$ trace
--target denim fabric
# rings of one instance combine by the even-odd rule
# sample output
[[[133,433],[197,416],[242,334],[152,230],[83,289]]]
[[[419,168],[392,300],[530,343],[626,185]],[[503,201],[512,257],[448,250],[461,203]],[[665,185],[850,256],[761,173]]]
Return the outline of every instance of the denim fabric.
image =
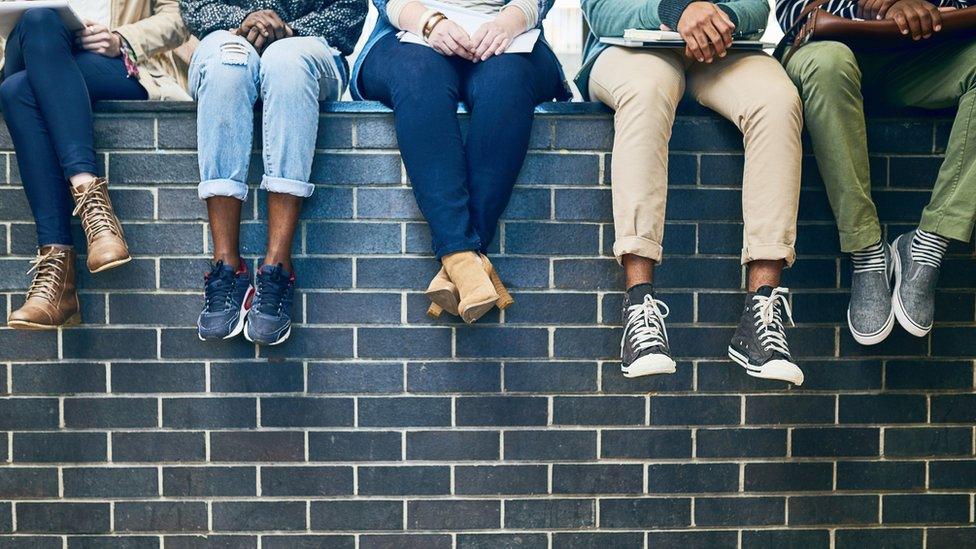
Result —
[[[294,37],[275,41],[260,54],[243,38],[226,31],[217,31],[206,36],[195,51],[190,68],[190,90],[197,102],[199,163],[201,178],[198,193],[201,199],[217,196],[232,196],[244,201],[247,195],[246,183],[252,148],[254,105],[260,96],[263,106],[263,150],[264,172],[261,189],[308,198],[315,188],[309,183],[319,120],[319,101],[334,100],[340,96],[347,82],[344,65],[337,53],[322,37]]]
[[[361,73],[364,61],[374,46],[388,35],[396,35],[398,31],[388,19],[386,10],[387,0],[372,0],[377,12],[377,20],[369,37],[358,56],[352,70],[352,77],[350,87],[351,94],[354,100],[362,100],[366,97],[362,87],[362,81]],[[540,41],[545,42],[545,37],[541,22],[555,3],[555,0],[537,0],[539,11],[541,15],[539,23],[536,27],[540,29]],[[559,93],[554,97],[561,101],[572,99],[572,91],[567,82],[561,65],[557,64],[557,68],[563,85]],[[508,4],[510,0],[503,0],[504,4]]]
[[[0,102],[13,143],[22,180],[35,221],[39,245],[72,244],[70,222],[73,205],[67,178],[85,172],[98,173],[102,171],[96,163],[91,102],[97,100],[130,99],[147,99],[146,90],[134,79],[128,78],[122,60],[79,50],[74,45],[74,35],[64,27],[57,13],[50,9],[31,9],[24,13],[6,42],[5,51],[4,80],[0,87]]]
[[[553,99],[561,91],[561,77],[558,62],[546,44],[540,41],[530,54],[503,54],[475,64],[457,57],[446,57],[425,46],[399,42],[395,35],[389,34],[377,43],[363,64],[362,73],[363,90],[367,98],[381,101],[394,110],[396,132],[401,154],[419,206],[430,226],[434,252],[438,258],[457,251],[485,250],[493,240],[498,220],[507,205],[526,154],[536,105]],[[466,143],[462,139],[457,113],[458,100],[464,100],[471,112]]]

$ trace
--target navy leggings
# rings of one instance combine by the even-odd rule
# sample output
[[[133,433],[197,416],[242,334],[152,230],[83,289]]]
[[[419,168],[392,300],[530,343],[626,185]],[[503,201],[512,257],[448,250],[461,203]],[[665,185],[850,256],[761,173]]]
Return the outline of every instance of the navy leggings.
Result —
[[[554,53],[540,40],[530,54],[503,54],[475,64],[456,57],[445,57],[427,46],[400,43],[393,33],[376,42],[361,68],[361,88],[366,98],[381,101],[394,110],[396,132],[401,154],[419,206],[430,227],[434,253],[439,258],[457,251],[484,251],[493,240],[498,220],[507,205],[526,154],[536,105],[553,99],[562,93],[562,79]],[[457,115],[459,99],[467,104],[471,113],[465,144]]]
[[[5,120],[12,138],[21,177],[36,224],[39,245],[72,244],[70,220],[73,203],[67,179],[80,173],[101,173],[95,158],[91,102],[96,100],[127,99],[147,99],[147,91],[134,79],[127,78],[123,60],[75,49],[73,34],[65,28],[56,12],[50,9],[32,9],[25,12],[7,40],[5,54],[4,79],[0,87],[0,102]]]

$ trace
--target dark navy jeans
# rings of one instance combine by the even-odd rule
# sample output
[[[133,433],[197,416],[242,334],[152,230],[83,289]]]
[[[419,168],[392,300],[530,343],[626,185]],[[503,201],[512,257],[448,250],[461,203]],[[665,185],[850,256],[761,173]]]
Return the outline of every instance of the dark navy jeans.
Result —
[[[73,34],[65,28],[56,12],[50,9],[31,9],[24,13],[7,40],[5,52],[4,79],[0,87],[0,102],[5,120],[12,138],[21,177],[36,224],[39,245],[71,244],[70,218],[73,205],[67,179],[80,173],[101,173],[95,158],[91,101],[105,99],[147,99],[147,92],[135,79],[127,77],[123,60],[75,49]]]
[[[556,57],[541,40],[530,54],[503,54],[475,64],[456,57],[445,57],[427,46],[400,43],[393,33],[376,43],[363,63],[360,84],[366,98],[380,101],[393,109],[398,143],[418,204],[430,227],[434,253],[438,258],[457,251],[484,251],[493,240],[498,220],[506,207],[526,154],[536,105],[553,99],[562,93],[562,80]],[[467,105],[471,113],[465,144],[457,114],[459,99]]]

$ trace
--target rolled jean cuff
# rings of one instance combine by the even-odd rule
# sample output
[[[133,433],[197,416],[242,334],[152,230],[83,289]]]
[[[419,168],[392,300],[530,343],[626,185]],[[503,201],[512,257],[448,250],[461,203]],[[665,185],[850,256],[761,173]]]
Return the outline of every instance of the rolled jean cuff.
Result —
[[[618,263],[622,265],[622,258],[624,255],[631,254],[650,259],[660,264],[663,258],[663,248],[661,244],[652,240],[638,236],[624,236],[616,238],[613,247],[613,252]]]
[[[436,258],[438,260],[453,253],[468,251],[480,252],[482,247],[480,242],[476,241],[472,242],[462,241],[441,246],[433,250]]]
[[[312,195],[314,191],[314,185],[302,181],[264,175],[260,184],[260,188],[269,192],[293,195],[297,197],[306,198]]]
[[[945,238],[967,242],[971,239],[974,227],[974,221],[970,218],[956,217],[938,214],[931,215],[924,211],[919,226],[920,229],[937,234]]]
[[[213,179],[209,180],[201,181],[198,187],[198,197],[203,200],[216,196],[234,197],[242,201],[246,201],[248,189],[245,183],[229,179]]]
[[[794,246],[785,244],[760,244],[762,245],[747,246],[742,250],[741,263],[745,265],[753,261],[760,260],[784,260],[788,268],[796,261],[796,255]]]
[[[66,179],[69,179],[76,175],[84,173],[89,173],[97,175],[101,172],[95,163],[84,161],[86,162],[74,162],[69,164],[63,168],[63,172]]]

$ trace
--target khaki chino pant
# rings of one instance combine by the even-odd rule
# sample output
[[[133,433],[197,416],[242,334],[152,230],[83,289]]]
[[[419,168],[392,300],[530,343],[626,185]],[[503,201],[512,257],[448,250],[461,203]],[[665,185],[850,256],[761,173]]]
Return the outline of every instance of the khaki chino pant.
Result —
[[[661,261],[667,191],[668,144],[677,106],[687,87],[696,100],[732,121],[744,135],[745,163],[742,192],[744,227],[742,262],[784,259],[789,266],[795,259],[796,224],[800,185],[802,109],[796,89],[776,60],[760,52],[732,52],[710,64],[690,63],[679,50],[655,50],[612,47],[604,51],[595,63],[589,80],[590,96],[615,110],[615,135],[611,170],[615,234],[614,253],[619,262],[626,253]]]

